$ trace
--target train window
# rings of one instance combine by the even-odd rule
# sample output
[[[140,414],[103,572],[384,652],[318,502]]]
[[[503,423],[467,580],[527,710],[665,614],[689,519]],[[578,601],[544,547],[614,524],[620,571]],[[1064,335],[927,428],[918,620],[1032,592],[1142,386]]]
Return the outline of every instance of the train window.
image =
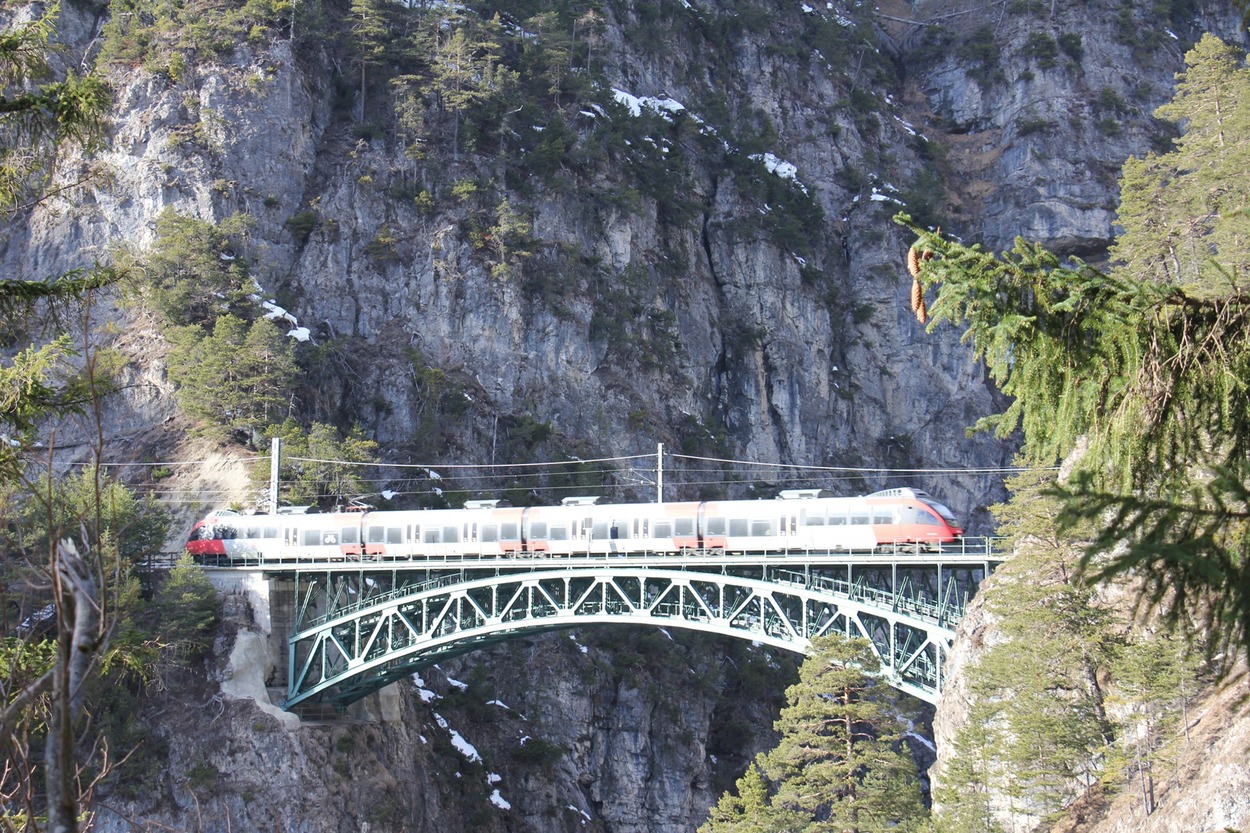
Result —
[[[316,546],[321,544],[321,531],[316,529],[307,529],[303,530],[302,543],[305,546]]]
[[[382,527],[375,527],[367,527],[367,539],[368,543],[382,543],[384,538],[385,529]]]
[[[453,526],[448,526],[443,528],[443,543],[456,543],[460,541],[460,531],[459,527]]]
[[[436,527],[425,528],[423,542],[427,544],[435,544],[441,542],[441,530]]]
[[[235,527],[227,525],[223,525],[214,527],[214,537],[219,540],[231,540],[237,538],[237,531]]]
[[[741,518],[734,518],[729,520],[729,532],[730,536],[744,537],[748,535],[748,520]]]
[[[260,535],[260,530],[258,527],[250,526],[245,529],[245,533],[244,537],[248,539],[257,539]]]
[[[344,544],[354,544],[358,543],[358,529],[355,527],[341,527],[340,542]]]
[[[890,512],[881,510],[875,510],[873,517],[873,524],[893,524],[894,520],[893,516]]]
[[[548,524],[545,522],[540,522],[536,521],[531,523],[530,528],[530,539],[548,539]]]
[[[693,518],[678,518],[675,522],[675,531],[677,535],[689,536],[695,534],[695,522]]]
[[[869,516],[865,514],[852,514],[850,518],[850,524],[855,525],[865,525],[869,524]]]
[[[654,525],[654,537],[661,538],[671,537],[672,533],[672,525],[671,521],[660,521],[658,519]]]
[[[726,526],[725,518],[721,517],[711,517],[706,519],[706,530],[708,535],[721,535],[725,534]]]
[[[923,509],[912,507],[906,507],[903,511],[903,523],[908,524],[935,524],[939,521]]]
[[[481,542],[498,542],[498,526],[494,524],[484,524],[481,528]]]
[[[519,540],[519,531],[518,524],[514,522],[500,524],[500,540],[509,541]]]
[[[609,535],[609,531],[608,522],[604,521],[596,522],[592,525],[592,533],[591,537],[595,539],[607,539]]]
[[[806,526],[825,526],[825,518],[823,515],[811,514],[806,517]]]
[[[391,544],[398,544],[403,543],[403,527],[388,527],[386,530],[386,543]]]
[[[938,513],[939,516],[945,520],[949,525],[958,527],[959,523],[952,511],[944,505],[933,501],[924,501],[928,506]]]
[[[751,521],[750,531],[751,537],[766,537],[776,535],[774,524],[769,520],[757,519]]]
[[[558,541],[563,541],[568,540],[568,530],[566,526],[559,525],[555,525],[550,528],[549,535],[549,540]]]
[[[279,537],[278,526],[265,526],[262,531],[262,537],[268,539],[274,539]]]
[[[838,515],[831,515],[828,520],[829,526],[845,525],[847,521],[846,515],[840,514]]]

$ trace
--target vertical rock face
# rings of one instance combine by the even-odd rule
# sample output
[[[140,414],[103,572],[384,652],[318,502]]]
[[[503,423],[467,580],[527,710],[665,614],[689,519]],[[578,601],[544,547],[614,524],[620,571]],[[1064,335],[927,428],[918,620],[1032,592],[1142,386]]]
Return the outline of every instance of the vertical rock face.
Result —
[[[358,830],[463,833],[474,831],[609,831],[627,833],[693,831],[752,754],[772,744],[768,724],[779,707],[777,687],[796,679],[796,659],[702,637],[613,627],[518,641],[419,673],[354,706],[349,714],[326,721],[279,719],[252,700],[219,693],[212,678],[225,676],[230,691],[244,692],[261,671],[231,647],[233,633],[223,635],[209,680],[187,671],[176,685],[177,696],[144,704],[144,721],[153,731],[128,771],[147,775],[110,788],[96,817],[96,830],[125,831],[151,824],[208,831],[277,830],[323,833]],[[234,630],[247,639],[246,606],[229,605]],[[744,686],[744,671],[768,685]]]
[[[100,186],[87,201],[53,200],[7,230],[0,254],[6,276],[38,277],[106,258],[117,244],[146,247],[165,208],[213,221],[244,211],[256,218],[249,253],[265,291],[277,294],[336,361],[323,366],[299,407],[320,420],[361,423],[392,459],[503,462],[522,454],[639,454],[661,441],[690,453],[799,465],[904,469],[991,468],[1011,461],[1011,444],[963,430],[1001,404],[952,328],[926,334],[908,308],[907,235],[891,221],[897,210],[1000,249],[1018,234],[1088,258],[1101,257],[1113,231],[1118,165],[1161,138],[1150,112],[1167,99],[1185,47],[1205,27],[1235,38],[1236,22],[1223,3],[1198,3],[1195,17],[1173,21],[1150,17],[1141,4],[897,2],[748,7],[733,1],[651,4],[611,0],[597,59],[621,102],[644,96],[636,116],[628,106],[563,114],[579,138],[648,118],[650,146],[615,144],[597,162],[564,158],[561,176],[545,180],[486,155],[441,151],[436,160],[413,160],[397,140],[354,137],[352,118],[335,99],[337,55],[318,41],[240,46],[230,58],[189,67],[177,82],[136,68],[115,72],[115,130]],[[440,725],[414,685],[401,684],[386,722],[307,724],[292,733],[249,704],[190,689],[162,720],[170,751],[161,775],[116,805],[182,829],[690,831],[763,737],[743,727],[770,719],[758,700],[730,708],[730,686],[707,656],[661,672],[619,666],[606,645],[583,654],[561,635],[474,659],[505,705],[458,705],[465,722]],[[149,438],[175,411],[160,373],[160,340],[137,326],[128,336],[136,370],[152,381],[113,406],[125,436]],[[1002,496],[996,474],[914,475],[985,532],[985,507]],[[480,234],[504,197],[530,220],[532,255],[503,268]],[[452,422],[432,422],[421,372],[440,371],[467,401]],[[63,36],[81,50],[98,34],[98,6],[65,4]],[[497,426],[525,418],[547,423],[555,432],[541,449],[501,441]],[[491,199],[454,196],[455,183],[492,183]],[[674,182],[639,184],[665,156]],[[847,493],[883,485],[881,478],[861,471]],[[475,762],[452,742],[460,730],[485,760]],[[129,829],[120,817],[101,818],[105,829]],[[449,702],[459,689],[438,684]]]

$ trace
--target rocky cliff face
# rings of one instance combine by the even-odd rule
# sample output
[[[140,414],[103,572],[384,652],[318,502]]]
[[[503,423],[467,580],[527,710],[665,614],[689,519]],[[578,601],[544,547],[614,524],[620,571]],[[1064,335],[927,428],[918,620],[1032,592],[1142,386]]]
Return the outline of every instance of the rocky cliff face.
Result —
[[[685,452],[789,464],[931,469],[999,466],[1010,461],[1011,445],[963,429],[997,407],[994,393],[951,329],[927,335],[907,307],[906,234],[890,221],[897,210],[1001,249],[1017,234],[1096,260],[1112,235],[1118,165],[1165,135],[1149,114],[1167,99],[1186,44],[1207,27],[1231,37],[1236,21],[1222,3],[1199,3],[1168,18],[1136,4],[905,2],[776,6],[718,2],[655,4],[607,1],[596,59],[622,107],[569,110],[565,127],[582,140],[646,119],[650,143],[613,144],[599,162],[565,157],[554,180],[509,167],[505,158],[442,148],[422,161],[388,133],[363,135],[344,99],[343,54],[311,37],[240,45],[230,56],[188,67],[176,80],[138,68],[111,69],[117,95],[113,144],[97,161],[106,175],[88,202],[54,201],[8,231],[0,257],[7,274],[44,275],[107,258],[118,242],[143,249],[165,208],[213,221],[244,211],[257,220],[249,246],[261,284],[307,325],[330,359],[301,395],[300,410],[323,420],[362,424],[393,461],[475,462],[649,453],[659,440]],[[749,749],[760,736],[741,732],[742,714],[717,716],[729,690],[710,651],[664,672],[621,670],[605,647],[584,654],[564,635],[475,659],[503,701],[473,716],[484,763],[467,760],[412,685],[389,700],[390,721],[302,726],[290,732],[245,701],[222,700],[208,687],[164,718],[162,732],[196,741],[173,743],[163,786],[124,806],[172,825],[207,829],[690,830],[732,776],[707,745]],[[161,426],[181,424],[161,370],[162,341],[132,309],[120,313],[138,387],[112,404],[114,454],[124,458],[179,445]],[[996,474],[913,475],[984,531],[984,507],[1002,496]],[[480,234],[504,197],[530,221],[530,254],[505,269]],[[65,3],[62,37],[82,53],[97,39],[108,5]],[[421,380],[436,369],[468,405],[438,413],[437,393]],[[530,420],[550,426],[551,437],[534,445],[508,429]],[[516,142],[554,126],[533,120],[503,125]],[[519,740],[537,724],[549,755],[525,752]],[[489,183],[490,200],[454,191],[460,182]],[[862,472],[846,492],[885,484]],[[658,168],[665,174],[646,187],[637,178]],[[496,786],[512,810],[489,801]]]
[[[778,709],[781,689],[797,678],[795,658],[720,640],[613,627],[519,641],[416,674],[327,721],[300,719],[264,704],[268,659],[243,596],[227,600],[227,623],[213,657],[180,674],[167,696],[148,699],[141,719],[153,729],[128,770],[147,774],[103,795],[95,823],[106,832],[139,829],[330,831],[395,830],[422,831],[673,831],[694,829],[753,754],[771,745],[770,724]]]

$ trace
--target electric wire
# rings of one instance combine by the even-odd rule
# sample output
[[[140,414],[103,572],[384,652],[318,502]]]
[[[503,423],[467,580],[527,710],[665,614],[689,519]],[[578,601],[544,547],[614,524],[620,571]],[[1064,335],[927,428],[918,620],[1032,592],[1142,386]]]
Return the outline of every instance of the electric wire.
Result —
[[[391,499],[406,497],[441,497],[449,493],[481,493],[495,491],[522,491],[533,495],[569,493],[612,495],[622,491],[655,488],[655,468],[624,467],[618,464],[657,460],[654,453],[519,463],[486,463],[478,464],[366,462],[295,456],[283,457],[285,463],[409,471],[414,473],[360,478],[354,481],[368,499],[386,491]],[[1006,475],[1032,471],[1056,471],[1059,466],[990,466],[905,468],[897,467],[843,466],[778,463],[665,452],[668,459],[693,465],[663,470],[668,488],[717,488],[734,486],[763,489],[797,485],[809,486],[862,481],[864,476],[905,476],[931,482],[958,475]],[[239,488],[170,487],[142,490],[146,496],[173,505],[192,505],[240,495]],[[265,455],[256,455],[243,458],[99,463],[100,468],[162,468],[253,464],[270,459]],[[546,482],[550,477],[563,475],[600,480],[594,483],[563,484]],[[441,482],[445,484],[413,489],[420,483],[435,484]],[[259,494],[264,487],[258,483],[250,486]],[[84,468],[92,463],[77,463],[72,465]],[[403,484],[410,488],[385,488]]]

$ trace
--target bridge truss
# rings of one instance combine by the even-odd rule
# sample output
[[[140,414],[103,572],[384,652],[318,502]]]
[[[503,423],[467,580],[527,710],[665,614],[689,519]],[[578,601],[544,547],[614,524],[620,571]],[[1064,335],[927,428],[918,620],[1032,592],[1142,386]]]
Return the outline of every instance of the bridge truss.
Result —
[[[987,546],[985,552],[864,554],[830,553],[732,555],[694,551],[681,556],[641,554],[592,558],[493,559],[392,564],[339,564],[295,571],[296,605],[289,655],[287,709],[318,702],[342,708],[376,690],[446,658],[524,634],[602,623],[621,623],[684,628],[736,637],[803,653],[813,638],[834,633],[868,639],[881,661],[881,674],[890,684],[925,701],[936,702],[943,688],[943,666],[966,602],[1000,559]]]

